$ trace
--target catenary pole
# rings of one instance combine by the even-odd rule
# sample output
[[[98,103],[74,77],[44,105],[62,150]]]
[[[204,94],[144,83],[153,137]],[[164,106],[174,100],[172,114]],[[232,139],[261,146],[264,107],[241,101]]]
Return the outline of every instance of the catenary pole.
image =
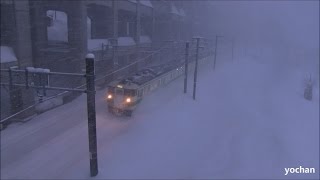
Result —
[[[193,94],[193,98],[195,101],[196,97],[196,93],[197,77],[198,62],[199,50],[199,44],[200,38],[198,37],[194,39],[196,39],[196,60],[195,64],[194,79]]]
[[[96,121],[95,102],[95,80],[94,59],[94,55],[89,53],[86,57],[86,76],[87,92],[86,90],[87,96],[87,103],[88,123],[89,144],[90,162],[90,173],[91,177],[97,176],[98,172],[97,149],[96,125]]]
[[[189,42],[187,42],[186,45],[185,60],[185,70],[184,85],[184,93],[187,93],[187,85],[188,71],[188,63],[189,49]]]

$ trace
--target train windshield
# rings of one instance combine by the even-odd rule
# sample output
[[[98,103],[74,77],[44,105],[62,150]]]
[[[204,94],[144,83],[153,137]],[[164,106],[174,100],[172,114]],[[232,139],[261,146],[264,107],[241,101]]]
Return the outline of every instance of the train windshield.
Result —
[[[127,96],[135,96],[135,90],[127,89],[125,89],[124,94]]]
[[[116,92],[115,90],[116,95],[123,95],[124,94],[124,90],[119,88],[115,88]]]
[[[113,87],[108,87],[108,93],[110,94],[114,94],[115,88]]]

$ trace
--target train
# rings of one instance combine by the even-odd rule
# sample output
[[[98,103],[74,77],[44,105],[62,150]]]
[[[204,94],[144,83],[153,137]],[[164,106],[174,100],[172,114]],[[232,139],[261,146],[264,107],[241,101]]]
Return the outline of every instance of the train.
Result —
[[[185,68],[185,63],[180,61],[174,61],[176,62],[167,63],[150,67],[144,68],[137,72],[126,77],[115,80],[109,83],[107,87],[107,91],[106,98],[108,106],[108,111],[113,114],[120,115],[131,116],[134,110],[141,101],[143,97],[162,86],[166,85],[184,74]],[[188,70],[193,70],[195,67],[195,60],[188,62]],[[202,58],[198,60],[199,65],[206,63],[208,57]]]

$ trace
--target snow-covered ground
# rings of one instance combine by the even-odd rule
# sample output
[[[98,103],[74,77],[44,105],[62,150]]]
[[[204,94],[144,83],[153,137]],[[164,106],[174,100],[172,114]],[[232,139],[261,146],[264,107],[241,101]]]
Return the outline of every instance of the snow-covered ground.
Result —
[[[243,58],[236,60],[232,63],[218,63],[216,71],[212,72],[212,65],[202,67],[198,77],[197,101],[192,101],[192,77],[190,73],[187,94],[183,94],[183,76],[165,87],[159,89],[144,99],[131,117],[116,117],[109,114],[104,100],[105,90],[101,90],[96,93],[99,174],[94,178],[101,179],[163,179],[167,178],[192,179],[221,179],[225,178],[230,179],[285,178],[289,179],[298,178],[319,178],[319,174],[290,174],[286,176],[284,168],[295,167],[314,167],[319,173],[319,87],[315,87],[313,101],[306,101],[303,97],[303,84],[301,70],[289,66],[284,70],[276,69],[274,65],[267,64]],[[1,178],[8,179],[12,178],[89,179],[89,160],[85,94],[75,101],[40,115],[25,124],[13,124],[1,133]]]

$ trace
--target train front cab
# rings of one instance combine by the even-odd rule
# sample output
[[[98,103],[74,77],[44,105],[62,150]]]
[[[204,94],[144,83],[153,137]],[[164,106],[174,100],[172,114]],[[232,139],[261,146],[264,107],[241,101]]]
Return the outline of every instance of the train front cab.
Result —
[[[127,116],[131,116],[132,114],[132,112],[135,107],[138,100],[137,98],[136,91],[137,90],[132,89],[128,89],[122,88],[124,87],[119,85],[116,87],[109,86],[108,88],[107,99],[108,107],[108,111],[114,114],[123,114]]]

